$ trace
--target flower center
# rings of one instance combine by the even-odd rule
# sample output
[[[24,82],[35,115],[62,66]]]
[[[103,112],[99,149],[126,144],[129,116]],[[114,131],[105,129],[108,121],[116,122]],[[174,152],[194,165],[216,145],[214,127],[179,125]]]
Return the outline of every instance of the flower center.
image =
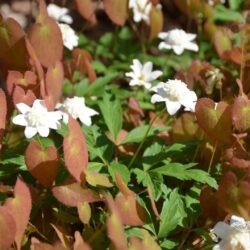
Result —
[[[141,74],[139,78],[138,79],[142,81],[145,81],[145,77],[144,74]]]
[[[44,114],[35,110],[36,111],[31,111],[26,114],[26,117],[28,121],[28,124],[33,127],[43,126],[45,123],[44,118]]]
[[[179,91],[181,90],[176,87],[178,86],[173,86],[174,85],[170,86],[167,86],[164,88],[166,96],[167,96],[169,100],[173,101],[177,101],[181,99],[183,95],[182,91]]]
[[[179,30],[174,30],[169,34],[168,38],[168,42],[173,45],[181,45],[183,42],[184,36],[185,38],[185,33],[183,31]]]

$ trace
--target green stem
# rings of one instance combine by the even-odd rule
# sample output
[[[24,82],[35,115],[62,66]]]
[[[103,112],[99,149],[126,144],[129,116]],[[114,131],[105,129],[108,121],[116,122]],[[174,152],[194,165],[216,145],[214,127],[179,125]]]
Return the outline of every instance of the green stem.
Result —
[[[134,155],[129,163],[128,168],[130,168],[133,164],[141,149],[144,144],[147,137],[152,127],[152,126],[156,119],[160,117],[163,112],[165,112],[165,109],[164,109],[156,115],[155,116],[150,122],[150,123],[146,132],[141,142]]]

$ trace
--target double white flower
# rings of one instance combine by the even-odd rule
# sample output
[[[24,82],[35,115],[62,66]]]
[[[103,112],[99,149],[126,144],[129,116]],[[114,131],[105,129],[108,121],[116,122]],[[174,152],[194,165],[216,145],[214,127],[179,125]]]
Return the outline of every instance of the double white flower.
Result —
[[[75,97],[71,98],[67,98],[63,104],[59,103],[55,107],[60,110],[56,111],[48,111],[43,100],[38,99],[33,102],[32,108],[23,103],[18,103],[16,106],[21,113],[13,118],[12,122],[17,125],[24,126],[25,128],[24,133],[26,138],[30,139],[38,133],[41,137],[47,137],[49,134],[51,128],[56,130],[60,128],[60,121],[62,118],[65,123],[68,123],[69,115],[70,115],[75,119],[79,118],[82,123],[88,126],[92,125],[91,124],[91,116],[99,114],[94,109],[89,108],[85,105],[85,101],[83,97]]]
[[[177,55],[181,55],[184,51],[185,49],[197,52],[199,48],[197,44],[192,41],[196,38],[196,34],[188,33],[181,29],[174,29],[168,32],[159,32],[158,37],[165,41],[160,42],[159,46],[157,47],[160,49],[173,49],[173,50]]]
[[[69,15],[68,14],[69,10],[67,8],[63,8],[58,6],[54,4],[49,4],[47,8],[48,14],[48,15],[56,21],[57,21],[61,32],[64,46],[70,50],[73,50],[73,48],[78,46],[79,38],[76,34],[74,30],[69,26],[73,21],[72,17]]]
[[[179,80],[169,80],[165,83],[161,81],[157,86],[151,88],[151,90],[157,93],[152,96],[151,101],[152,103],[161,102],[165,102],[167,110],[170,115],[174,115],[180,108],[182,105],[184,106],[186,111],[190,111],[194,112],[197,99],[195,92],[188,89],[186,84],[183,82]]]
[[[212,232],[218,236],[221,240],[220,242],[213,247],[213,250],[233,250],[237,249],[248,250],[250,249],[250,222],[246,221],[242,218],[237,216],[232,216],[230,220],[230,224],[228,224],[224,222],[218,222],[212,230]]]
[[[58,6],[52,3],[50,3],[47,7],[48,15],[52,18],[58,22],[64,22],[62,23],[72,24],[73,22],[72,16],[68,15],[69,11],[67,8],[61,7]]]
[[[58,121],[62,119],[62,113],[59,111],[54,111],[52,112],[48,111],[43,100],[36,99],[33,104],[32,107],[30,107],[23,103],[19,103],[16,105],[17,109],[22,113],[13,118],[12,121],[13,123],[21,126],[25,126],[24,135],[25,133],[26,138],[31,138],[38,133],[39,135],[43,137],[47,137],[49,135],[50,129],[58,129],[60,126],[60,122]]]
[[[63,117],[63,121],[67,124],[68,123],[69,115],[70,115],[75,119],[79,118],[80,121],[84,124],[88,126],[89,126],[92,124],[91,117],[98,114],[99,113],[85,105],[85,99],[82,97],[76,97],[76,96],[72,98],[66,98],[66,99],[62,104],[60,103],[57,104],[56,107],[58,109],[62,112]]]
[[[156,79],[163,74],[162,73],[162,72],[158,70],[152,72],[153,66],[152,62],[146,62],[145,64],[141,64],[141,63],[138,59],[134,59],[133,62],[133,64],[129,67],[133,70],[130,72],[125,73],[126,76],[131,78],[130,82],[129,83],[130,86],[143,86],[147,89],[150,89],[152,85],[151,84],[152,81]]]
[[[133,17],[134,21],[138,23],[142,21],[145,21],[148,25],[150,21],[150,14],[152,7],[152,3],[147,0],[129,0],[129,9],[130,7],[133,11]]]

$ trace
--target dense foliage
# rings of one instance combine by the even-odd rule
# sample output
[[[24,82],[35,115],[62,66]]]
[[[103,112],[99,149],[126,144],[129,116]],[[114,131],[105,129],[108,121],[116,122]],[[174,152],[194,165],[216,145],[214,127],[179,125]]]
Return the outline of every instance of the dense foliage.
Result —
[[[17,15],[10,19],[6,13],[0,15],[0,211],[0,249],[117,249],[121,250],[196,249],[234,249],[231,243],[248,250],[249,233],[240,240],[232,233],[224,239],[217,233],[218,221],[232,220],[224,226],[235,228],[240,216],[243,224],[250,219],[250,149],[249,138],[250,124],[249,11],[249,4],[241,0],[215,1],[195,0],[140,0],[110,0],[96,1],[88,0],[60,1],[58,5],[66,5],[64,11],[43,0],[39,0],[32,6],[31,11],[22,16],[27,22],[19,23]],[[216,244],[216,234],[223,240]]]

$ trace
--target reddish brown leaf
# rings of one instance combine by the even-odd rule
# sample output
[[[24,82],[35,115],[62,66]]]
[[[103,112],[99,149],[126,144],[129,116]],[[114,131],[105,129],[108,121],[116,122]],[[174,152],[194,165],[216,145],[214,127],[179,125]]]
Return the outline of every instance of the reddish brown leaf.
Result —
[[[142,244],[144,248],[144,249],[157,250],[161,250],[161,247],[157,244],[153,238],[149,233],[148,231],[142,229],[141,231],[142,235]]]
[[[12,216],[10,211],[6,207],[2,206],[0,208],[0,249],[6,250],[4,249],[9,249],[11,245],[14,241],[15,240],[16,226],[14,218]]]
[[[82,131],[77,121],[70,117],[69,118],[68,128],[69,130],[68,135],[65,136],[63,142],[64,155],[65,163],[66,167],[71,175],[79,182],[81,182],[83,177],[84,172],[87,168],[88,160],[88,156],[87,145]]]
[[[249,130],[250,128],[250,100],[245,96],[238,96],[235,100],[233,105],[232,108],[232,116],[233,124],[236,129],[241,132],[245,132]]]
[[[60,243],[56,243],[55,245],[52,245],[45,243],[40,242],[39,240],[33,237],[31,239],[31,250],[65,250],[68,248],[64,248]]]
[[[129,189],[123,180],[121,176],[118,172],[115,172],[115,177],[117,185],[117,186],[122,194],[125,196],[135,196],[135,193]]]
[[[91,64],[92,62],[92,58],[91,54],[87,51],[83,49],[74,49],[72,53],[72,56],[75,67],[83,74],[88,74],[89,80],[91,83],[96,80],[96,74]]]
[[[20,179],[18,177],[14,190],[14,198],[8,198],[4,204],[10,212],[14,219],[16,224],[16,230],[15,241],[18,249],[21,249],[21,244],[22,240],[25,230],[26,226],[28,223],[31,210],[31,195],[29,189],[25,183]]]
[[[75,240],[73,248],[73,250],[91,250],[91,248],[88,244],[83,241],[85,240],[83,240],[81,235],[80,232],[76,231],[75,234]]]
[[[77,207],[78,203],[87,202],[92,202],[101,201],[101,199],[99,195],[93,191],[89,189],[83,187],[78,183],[75,183],[66,185],[58,186],[57,186],[52,189],[53,194],[59,201],[65,205],[73,207]]]
[[[94,8],[93,3],[91,0],[74,0],[74,2],[76,6],[77,10],[81,16],[91,23],[93,25],[95,25],[97,22]]]
[[[0,70],[3,70],[5,72],[8,70],[19,70],[23,71],[28,69],[29,65],[28,61],[29,57],[26,49],[24,37],[25,37],[25,34],[18,22],[11,18],[7,19],[7,20],[0,23],[0,42],[1,46],[0,53]]]
[[[37,99],[35,95],[30,89],[26,91],[21,87],[17,86],[14,88],[13,95],[13,102],[15,105],[19,103],[24,103],[30,106],[32,105],[35,99]]]
[[[64,248],[69,249],[70,247],[70,243],[69,236],[67,234],[67,230],[63,227],[50,223],[50,224],[53,228],[55,230],[56,234],[59,239],[61,243]]]
[[[248,180],[239,180],[233,172],[229,172],[225,174],[224,174],[220,182],[219,188],[218,189],[217,194],[219,205],[220,206],[228,213],[238,215],[247,218],[249,218],[250,203],[250,181]]]
[[[221,30],[217,30],[214,34],[213,38],[213,42],[216,50],[218,54],[222,59],[223,57],[223,53],[232,49],[232,43],[230,38]]]
[[[223,210],[218,204],[217,195],[216,197],[216,192],[212,190],[212,188],[208,186],[204,186],[201,191],[200,196],[200,202],[202,210],[206,217],[210,218],[208,219],[213,219],[214,221],[218,221],[223,219],[224,217],[225,219],[226,214]]]
[[[150,13],[150,34],[149,39],[152,40],[157,37],[158,34],[162,31],[164,22],[164,17],[161,9],[157,9],[154,5]]]
[[[127,10],[128,2],[127,0],[104,0],[103,2],[105,11],[109,18],[116,24],[122,26],[125,24],[127,17],[128,8]]]
[[[3,140],[4,132],[6,127],[6,123],[7,107],[7,103],[6,96],[3,90],[1,88],[0,90],[0,150],[1,152],[2,144],[2,138]]]
[[[134,226],[138,226],[142,225],[146,223],[146,216],[144,208],[138,203],[135,196],[125,196],[121,193],[118,193],[115,198],[115,204],[119,212],[123,224]]]
[[[188,141],[196,139],[198,139],[201,135],[203,133],[201,129],[199,129],[199,127],[197,123],[197,121],[194,114],[192,113],[184,113],[174,121],[172,133],[173,140],[176,141],[180,142],[181,141]]]
[[[215,140],[221,143],[225,144],[229,144],[231,141],[232,126],[231,115],[231,110],[230,106],[226,103],[224,102],[220,102],[217,104],[214,103],[214,101],[208,98],[202,98],[198,100],[196,105],[195,112],[197,119],[198,123],[202,129],[206,132],[209,137],[212,137],[209,139]]]
[[[108,218],[107,221],[108,237],[110,238],[113,243],[115,247],[115,249],[122,250],[126,250],[127,248],[127,244],[123,226],[119,212],[111,196],[105,195],[105,198],[108,204],[111,214]]]
[[[55,66],[50,66],[46,74],[46,91],[47,95],[51,97],[53,101],[53,108],[58,103],[60,98],[62,94],[62,92],[64,76],[63,66],[61,62],[59,61],[57,62],[56,62]]]
[[[232,145],[231,147],[225,150],[225,154],[224,158],[227,163],[231,166],[239,168],[249,168],[250,170],[250,153],[246,151],[237,143],[237,144]]]
[[[86,176],[86,180],[88,183],[89,184],[93,186],[100,186],[107,187],[111,187],[114,185],[109,181],[108,177],[102,174],[92,171],[86,170],[85,172]]]
[[[52,146],[46,147],[47,148],[42,147],[39,143],[33,140],[34,141],[31,141],[27,148],[25,152],[25,162],[29,171],[35,178],[39,180],[40,183],[46,186],[51,187],[54,181],[58,171],[58,169],[60,165],[60,160],[56,147]]]
[[[79,217],[82,222],[82,223],[87,224],[88,224],[91,217],[91,209],[90,205],[86,202],[82,202],[84,203],[78,203],[77,208]]]
[[[52,18],[48,17],[46,10],[43,5],[45,5],[43,0],[39,1],[40,5],[39,14],[37,18],[36,22],[32,27],[30,34],[30,41],[32,45],[39,60],[44,67],[51,67],[55,66],[56,62],[61,60],[63,55],[63,44],[61,32],[57,23]]]

